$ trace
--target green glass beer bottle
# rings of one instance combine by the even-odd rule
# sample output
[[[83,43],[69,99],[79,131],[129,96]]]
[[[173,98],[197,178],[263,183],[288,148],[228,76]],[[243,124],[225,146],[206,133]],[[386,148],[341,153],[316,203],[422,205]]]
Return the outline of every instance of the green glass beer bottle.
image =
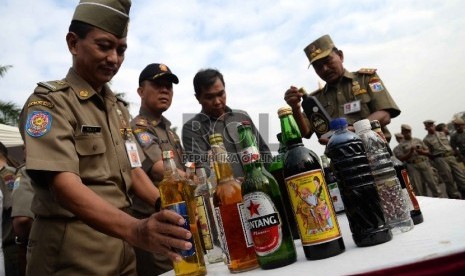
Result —
[[[283,170],[284,164],[284,158],[286,150],[286,147],[282,141],[282,134],[278,132],[277,137],[279,144],[278,155],[274,156],[268,170],[273,176],[277,182],[280,189],[281,194],[286,212],[287,218],[291,231],[294,240],[300,239],[299,233],[290,202],[284,178]]]
[[[298,226],[304,252],[307,259],[312,260],[316,260],[326,258],[337,255],[345,251],[345,247],[339,226],[333,206],[331,203],[330,195],[319,160],[315,153],[304,146],[302,142],[300,131],[294,118],[290,107],[283,107],[278,110],[278,114],[280,119],[283,142],[286,144],[287,150],[284,161],[284,174],[287,188],[290,199]]]
[[[273,176],[265,169],[261,160],[255,137],[250,126],[250,122],[245,121],[238,126],[238,130],[242,148],[241,159],[245,174],[244,182],[242,184],[242,193],[244,206],[246,209],[246,215],[250,228],[254,245],[255,252],[257,256],[259,264],[262,269],[270,269],[284,266],[292,263],[296,261],[296,252],[295,247],[286,215],[279,187]]]

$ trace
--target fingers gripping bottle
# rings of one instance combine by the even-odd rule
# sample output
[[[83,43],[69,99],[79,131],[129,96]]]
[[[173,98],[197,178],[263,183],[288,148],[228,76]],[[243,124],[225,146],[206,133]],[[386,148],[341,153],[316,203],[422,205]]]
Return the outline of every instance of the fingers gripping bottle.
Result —
[[[185,219],[185,223],[184,227],[192,233],[192,238],[188,241],[192,243],[192,248],[189,250],[183,250],[179,252],[182,257],[182,261],[173,263],[175,273],[177,276],[186,275],[206,275],[206,270],[203,253],[195,216],[195,211],[192,204],[194,199],[187,180],[179,175],[174,162],[172,151],[163,151],[162,155],[164,167],[164,177],[159,186],[161,201],[161,208],[171,210],[181,215]]]

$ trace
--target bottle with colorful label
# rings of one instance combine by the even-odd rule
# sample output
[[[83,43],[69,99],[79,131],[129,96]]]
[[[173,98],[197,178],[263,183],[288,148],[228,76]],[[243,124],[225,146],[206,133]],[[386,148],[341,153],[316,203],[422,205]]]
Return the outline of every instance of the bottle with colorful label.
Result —
[[[185,220],[184,227],[192,233],[192,237],[188,241],[192,243],[192,248],[189,250],[182,250],[178,253],[182,256],[182,260],[178,262],[173,262],[174,269],[176,276],[185,275],[206,275],[206,268],[195,216],[196,210],[192,209],[193,205],[194,199],[187,180],[179,175],[174,162],[172,151],[163,151],[162,155],[164,167],[164,179],[159,183],[159,187],[161,202],[161,208],[171,210],[181,215]]]
[[[252,237],[246,217],[246,210],[242,202],[241,183],[234,178],[231,166],[228,161],[227,154],[221,134],[213,134],[209,137],[214,159],[215,174],[217,178],[217,186],[213,196],[213,202],[218,222],[223,246],[223,250],[226,256],[225,261],[230,271],[235,273],[255,269],[259,266],[253,245]]]
[[[242,148],[241,157],[245,174],[245,179],[242,185],[242,190],[243,200],[253,241],[259,264],[262,269],[270,269],[284,266],[295,262],[297,256],[279,187],[275,179],[264,167],[260,159],[260,154],[257,146],[255,137],[250,126],[250,122],[245,121],[238,126],[238,130]]]
[[[290,107],[285,107],[278,110],[283,138],[283,142],[286,144],[287,150],[284,161],[284,174],[289,196],[298,226],[303,247],[306,258],[310,260],[314,260],[326,258],[337,255],[345,251],[345,247],[339,226],[333,206],[331,202],[330,196],[318,158],[313,151],[309,150],[303,145],[300,131],[294,118]]]

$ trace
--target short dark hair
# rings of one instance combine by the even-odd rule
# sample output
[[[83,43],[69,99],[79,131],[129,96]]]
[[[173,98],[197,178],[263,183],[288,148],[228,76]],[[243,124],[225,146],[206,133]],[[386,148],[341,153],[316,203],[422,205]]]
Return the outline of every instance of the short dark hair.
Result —
[[[222,74],[218,70],[209,68],[210,69],[203,69],[197,72],[193,80],[194,90],[196,95],[200,95],[201,94],[203,89],[209,89],[215,82],[217,78],[219,78],[224,86],[225,86],[225,82]]]
[[[436,124],[435,130],[438,131],[443,131],[446,126],[446,125],[445,123],[441,123],[437,125]]]
[[[69,32],[72,32],[77,34],[79,38],[84,39],[90,31],[94,28],[96,28],[94,26],[84,22],[76,20],[72,20],[72,21],[69,27]]]

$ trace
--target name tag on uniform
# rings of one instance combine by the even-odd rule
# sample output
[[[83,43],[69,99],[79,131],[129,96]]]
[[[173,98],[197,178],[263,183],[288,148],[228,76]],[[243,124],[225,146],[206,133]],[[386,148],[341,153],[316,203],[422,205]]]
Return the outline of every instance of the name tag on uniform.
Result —
[[[101,131],[101,126],[94,126],[86,125],[82,125],[81,128],[81,132],[84,133],[100,133]]]
[[[344,104],[344,114],[349,114],[358,112],[362,109],[361,108],[360,100],[355,100],[357,101],[354,101]]]
[[[141,167],[141,163],[139,155],[137,148],[136,143],[131,141],[126,141],[125,144],[126,149],[129,159],[130,163],[132,168]]]

